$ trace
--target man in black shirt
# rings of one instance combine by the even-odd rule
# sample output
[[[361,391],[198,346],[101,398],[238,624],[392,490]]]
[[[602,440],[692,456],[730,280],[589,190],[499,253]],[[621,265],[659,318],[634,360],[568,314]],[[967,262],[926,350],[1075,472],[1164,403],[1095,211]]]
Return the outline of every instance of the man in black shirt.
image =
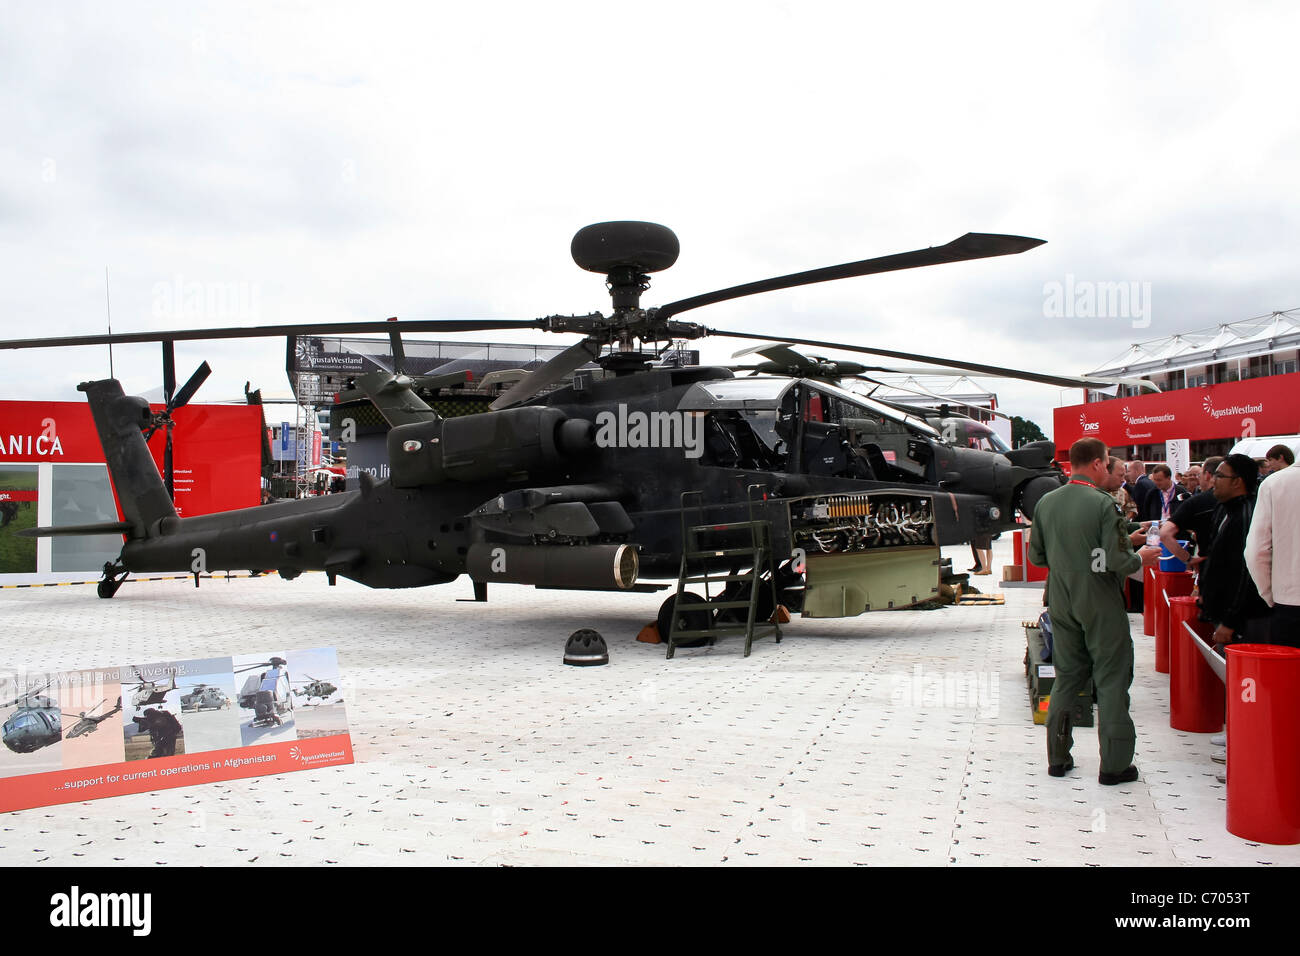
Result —
[[[1227,457],[1216,469],[1214,494],[1220,503],[1214,514],[1214,537],[1198,581],[1202,619],[1218,625],[1212,637],[1216,647],[1257,637],[1265,642],[1269,607],[1259,594],[1246,565],[1244,551],[1252,516],[1258,468],[1254,460],[1245,455],[1235,454]]]
[[[1175,506],[1168,521],[1160,526],[1160,539],[1170,554],[1190,567],[1200,562],[1208,552],[1213,536],[1213,515],[1219,503],[1213,492],[1214,472],[1223,461],[1222,457],[1212,457],[1203,462],[1200,473],[1200,490],[1194,495]],[[1186,539],[1189,534],[1195,537],[1195,547],[1199,560],[1193,558],[1190,552],[1179,544],[1179,539]]]

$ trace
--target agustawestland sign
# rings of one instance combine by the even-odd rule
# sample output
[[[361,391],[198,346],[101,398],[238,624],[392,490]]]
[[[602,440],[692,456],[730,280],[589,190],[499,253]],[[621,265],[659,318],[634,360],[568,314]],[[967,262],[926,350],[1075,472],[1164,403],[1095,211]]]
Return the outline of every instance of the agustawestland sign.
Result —
[[[1234,439],[1256,435],[1300,433],[1300,373],[1102,401],[1054,409],[1054,435],[1059,457],[1078,438],[1096,437],[1113,446],[1156,444],[1169,439],[1207,440]]]

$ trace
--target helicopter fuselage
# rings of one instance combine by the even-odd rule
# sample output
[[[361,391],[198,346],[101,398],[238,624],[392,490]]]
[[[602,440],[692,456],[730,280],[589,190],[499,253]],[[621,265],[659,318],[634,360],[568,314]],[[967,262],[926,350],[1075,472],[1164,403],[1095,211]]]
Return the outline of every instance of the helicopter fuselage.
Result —
[[[58,742],[62,737],[60,712],[48,698],[34,698],[36,705],[20,707],[3,724],[2,732],[4,745],[14,753],[30,753]]]
[[[459,418],[408,418],[388,433],[390,479],[378,482],[363,474],[356,491],[190,518],[162,518],[152,535],[127,540],[120,561],[131,572],[277,569],[286,579],[312,569],[384,589],[446,583],[467,572],[477,580],[588,588],[626,589],[638,579],[672,579],[679,574],[685,523],[768,520],[779,560],[799,549],[829,551],[954,544],[1019,526],[1014,512],[1031,482],[1059,484],[1048,455],[1020,464],[993,450],[953,447],[924,419],[814,379],[736,378],[726,368],[690,367],[652,370],[598,380],[583,378],[525,406]],[[861,515],[834,504],[842,499],[862,500]],[[735,562],[730,556],[710,563],[722,567]]]

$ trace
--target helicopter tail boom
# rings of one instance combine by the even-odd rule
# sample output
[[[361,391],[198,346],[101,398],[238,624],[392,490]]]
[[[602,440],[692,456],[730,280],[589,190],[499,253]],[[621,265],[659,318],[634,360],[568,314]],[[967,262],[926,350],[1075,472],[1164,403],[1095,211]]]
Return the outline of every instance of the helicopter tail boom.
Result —
[[[127,533],[130,538],[152,537],[161,533],[160,525],[166,519],[177,520],[177,513],[142,433],[152,417],[149,405],[143,398],[126,396],[118,380],[108,379],[79,384],[78,389],[86,394],[121,511],[129,529]]]

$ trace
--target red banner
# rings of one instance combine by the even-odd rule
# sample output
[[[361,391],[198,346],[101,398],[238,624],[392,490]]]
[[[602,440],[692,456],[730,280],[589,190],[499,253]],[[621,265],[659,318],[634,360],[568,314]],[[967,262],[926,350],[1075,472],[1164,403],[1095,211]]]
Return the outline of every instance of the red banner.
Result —
[[[0,812],[213,782],[353,763],[352,745],[348,733],[334,735],[260,745],[254,748],[238,748],[48,772],[8,778],[0,781]]]
[[[173,412],[173,461],[175,504],[179,516],[184,517],[257,506],[260,502],[262,408],[258,406],[214,406],[188,405]],[[165,449],[165,430],[159,429],[149,442],[150,451],[161,474]],[[157,412],[163,406],[153,406]]]
[[[258,406],[236,405],[189,405],[175,411],[173,436],[175,500],[179,515],[190,516],[255,506],[260,499],[262,409]],[[104,463],[104,456],[87,403],[0,401],[0,462],[44,463]],[[161,474],[166,437],[164,429],[157,430],[148,445]],[[157,412],[164,406],[152,405]]]
[[[1300,373],[1296,373],[1070,406],[1054,409],[1054,437],[1059,456],[1081,437],[1097,437],[1110,446],[1158,444],[1170,439],[1206,440],[1211,439],[1236,439],[1258,435],[1294,434],[1300,431]]]
[[[44,402],[0,401],[0,462],[103,463],[104,457],[88,405],[84,402]]]

